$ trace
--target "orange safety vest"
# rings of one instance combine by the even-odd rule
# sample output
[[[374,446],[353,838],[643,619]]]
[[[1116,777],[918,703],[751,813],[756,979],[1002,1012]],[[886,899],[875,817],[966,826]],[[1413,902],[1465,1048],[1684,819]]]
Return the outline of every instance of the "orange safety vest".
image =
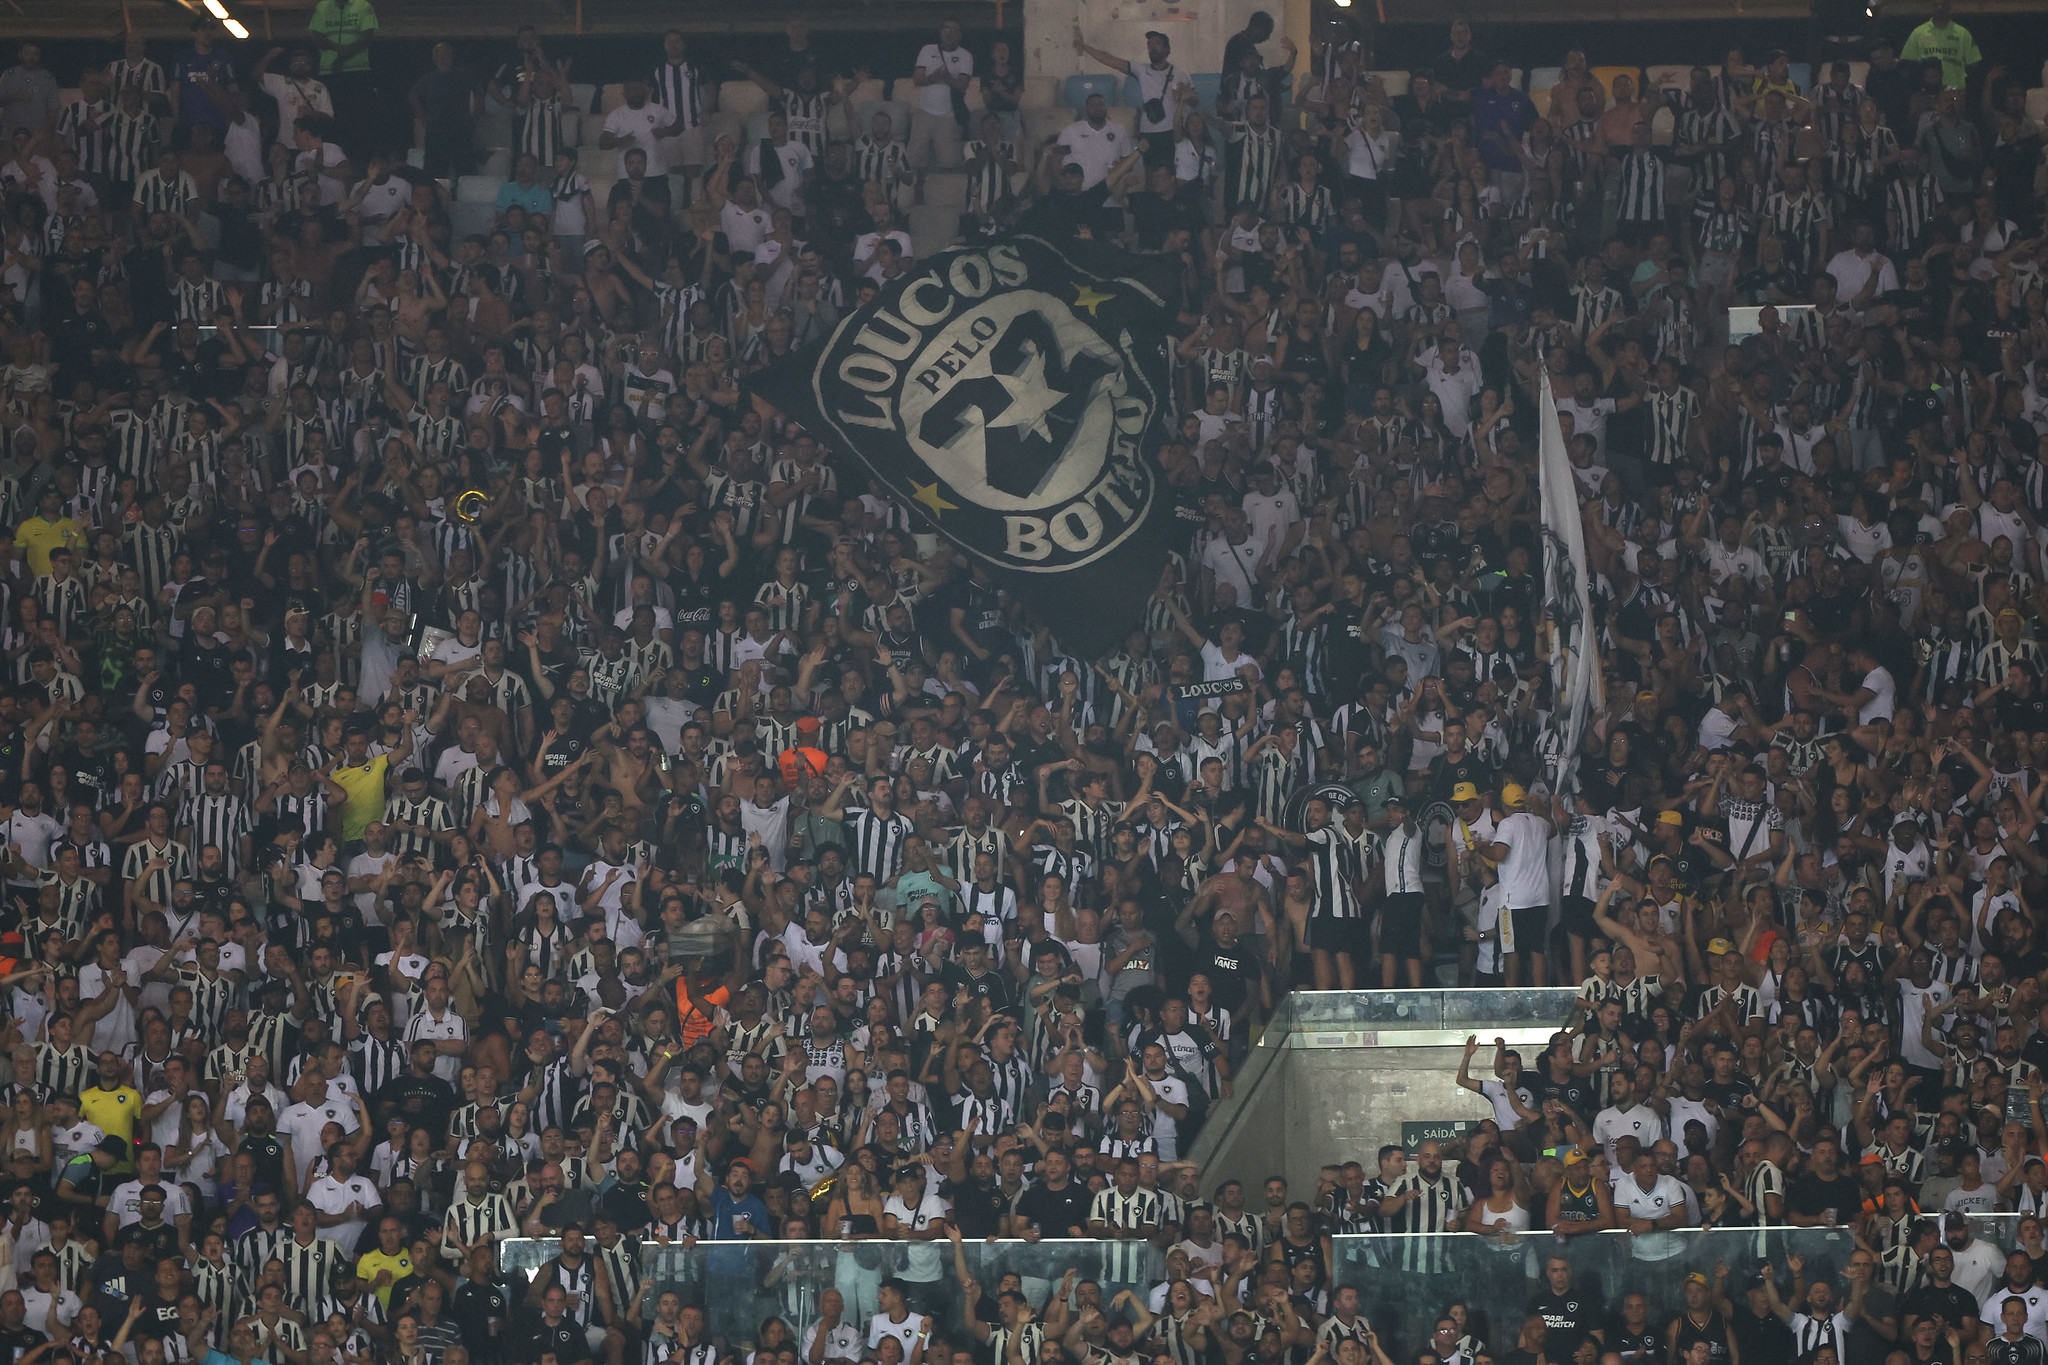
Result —
[[[710,1035],[715,1023],[717,1009],[726,1005],[730,999],[730,991],[722,986],[706,995],[701,1002],[689,994],[689,980],[687,972],[676,977],[675,988],[678,1033],[686,1050]]]

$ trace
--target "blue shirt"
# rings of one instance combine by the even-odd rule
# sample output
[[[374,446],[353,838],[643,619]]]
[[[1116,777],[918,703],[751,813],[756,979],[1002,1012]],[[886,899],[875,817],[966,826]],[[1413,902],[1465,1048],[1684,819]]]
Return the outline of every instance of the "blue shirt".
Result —
[[[741,1236],[734,1227],[736,1219],[744,1217],[749,1221],[748,1235],[755,1237],[772,1236],[774,1231],[767,1206],[759,1197],[751,1193],[740,1199],[734,1199],[729,1190],[721,1184],[713,1194],[710,1211],[713,1239],[728,1242]],[[749,1248],[734,1246],[712,1247],[706,1266],[708,1273],[730,1276],[749,1276],[755,1272]]]
[[[224,89],[235,81],[233,66],[225,54],[217,50],[208,54],[200,54],[196,48],[187,48],[177,59],[172,77],[179,85],[178,121],[186,124],[201,123],[225,129],[226,118],[195,78],[204,75]]]
[[[549,215],[553,210],[553,196],[547,187],[538,183],[530,187],[523,187],[516,181],[509,181],[497,192],[496,209],[501,213],[511,206],[517,205],[530,214]]]
[[[1475,142],[1486,165],[1493,170],[1518,171],[1524,167],[1512,147],[1527,129],[1535,113],[1534,107],[1525,95],[1511,88],[1503,92],[1482,85],[1472,96],[1472,116]],[[1505,138],[1510,145],[1505,147],[1498,145],[1499,138]]]

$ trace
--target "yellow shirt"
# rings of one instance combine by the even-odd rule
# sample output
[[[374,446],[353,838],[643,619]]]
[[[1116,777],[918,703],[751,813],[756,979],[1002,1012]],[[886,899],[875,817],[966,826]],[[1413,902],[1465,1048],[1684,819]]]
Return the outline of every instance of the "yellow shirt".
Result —
[[[388,757],[380,754],[361,767],[340,763],[329,775],[348,795],[342,814],[341,838],[344,843],[363,837],[367,825],[383,818]]]
[[[40,576],[50,573],[49,552],[56,548],[70,548],[76,553],[83,545],[82,526],[71,518],[61,518],[53,522],[36,515],[24,521],[16,528],[15,537],[33,574]]]
[[[392,1282],[374,1291],[382,1304],[388,1309],[393,1286],[412,1275],[413,1267],[408,1251],[403,1249],[395,1255],[387,1255],[378,1248],[360,1257],[355,1272],[367,1285],[373,1282],[380,1270],[389,1270]]]
[[[81,1090],[78,1101],[81,1116],[109,1135],[131,1142],[140,1116],[142,1097],[135,1089],[125,1086],[107,1091],[96,1084]]]

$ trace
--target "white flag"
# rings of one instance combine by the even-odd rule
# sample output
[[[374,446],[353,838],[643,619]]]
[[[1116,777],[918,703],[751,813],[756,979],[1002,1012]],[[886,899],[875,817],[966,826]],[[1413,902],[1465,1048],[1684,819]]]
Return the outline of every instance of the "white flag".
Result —
[[[1539,480],[1544,556],[1544,614],[1550,628],[1549,662],[1553,692],[1552,718],[1542,739],[1546,781],[1553,793],[1570,790],[1581,742],[1597,708],[1602,704],[1602,676],[1597,655],[1597,626],[1593,611],[1577,481],[1568,457],[1554,400],[1546,383],[1541,390]]]

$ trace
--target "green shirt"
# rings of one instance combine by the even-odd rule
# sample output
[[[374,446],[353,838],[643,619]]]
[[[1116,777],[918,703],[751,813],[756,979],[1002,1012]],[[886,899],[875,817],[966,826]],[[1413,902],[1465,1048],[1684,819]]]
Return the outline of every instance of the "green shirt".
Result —
[[[1933,58],[1942,62],[1943,86],[1963,89],[1967,81],[1967,67],[1982,60],[1982,55],[1969,31],[1954,21],[1939,27],[1931,19],[1913,30],[1900,52],[1901,61],[1912,62]]]
[[[376,32],[379,21],[369,0],[319,0],[308,26],[310,32],[327,38],[337,45],[346,45]],[[339,69],[345,72],[365,72],[370,69],[369,46],[365,45],[351,53]],[[323,48],[320,54],[320,73],[327,76],[336,70],[337,52]]]
[[[1405,785],[1402,778],[1383,766],[1378,773],[1369,776],[1361,774],[1352,778],[1346,785],[1366,804],[1368,822],[1377,820],[1385,813],[1388,797],[1398,795],[1405,796]]]

